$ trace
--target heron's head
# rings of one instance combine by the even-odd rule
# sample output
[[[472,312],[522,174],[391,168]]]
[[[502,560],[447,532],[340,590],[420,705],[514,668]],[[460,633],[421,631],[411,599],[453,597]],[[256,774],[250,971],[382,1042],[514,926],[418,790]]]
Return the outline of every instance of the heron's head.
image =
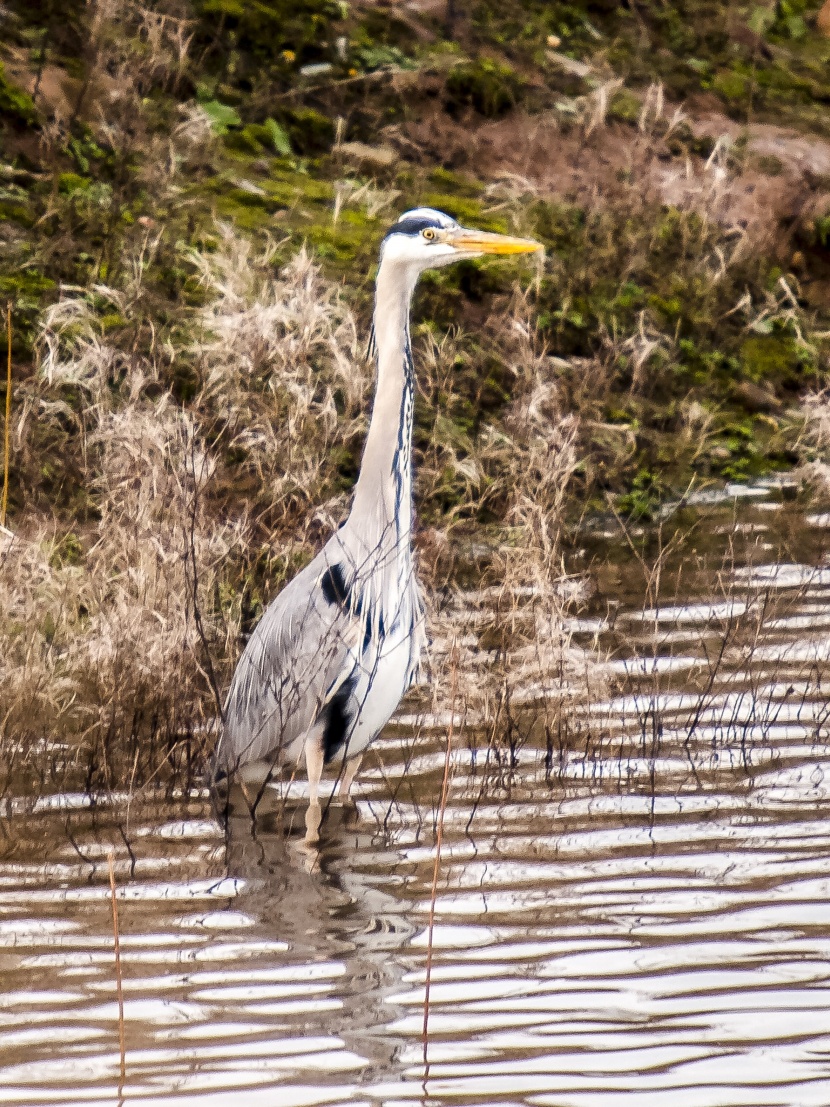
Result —
[[[531,240],[465,228],[461,226],[451,217],[435,209],[419,208],[404,213],[386,234],[381,249],[381,261],[407,267],[416,275],[425,269],[439,267],[461,260],[479,257],[486,254],[521,254],[542,250],[541,245]]]

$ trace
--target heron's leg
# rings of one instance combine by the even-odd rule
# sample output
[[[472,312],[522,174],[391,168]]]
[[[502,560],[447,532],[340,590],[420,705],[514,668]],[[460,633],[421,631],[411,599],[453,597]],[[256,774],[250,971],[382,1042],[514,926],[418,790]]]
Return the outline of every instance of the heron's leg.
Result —
[[[348,798],[351,787],[356,775],[360,768],[363,758],[363,752],[356,756],[345,763],[341,776],[338,792],[339,798],[344,801]]]
[[[316,731],[312,731],[306,738],[304,749],[309,786],[309,807],[306,813],[306,841],[315,842],[319,839],[319,831],[322,815],[319,800],[319,786],[324,765],[324,756],[320,734]]]
[[[306,737],[304,749],[309,788],[309,800],[311,805],[319,805],[319,787],[324,765],[324,756],[319,734],[315,730]]]

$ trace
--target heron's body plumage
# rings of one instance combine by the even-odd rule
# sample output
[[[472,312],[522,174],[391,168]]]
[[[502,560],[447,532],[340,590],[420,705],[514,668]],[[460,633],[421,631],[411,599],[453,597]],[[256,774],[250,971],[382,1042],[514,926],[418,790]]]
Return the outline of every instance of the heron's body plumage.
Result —
[[[324,762],[348,762],[344,777],[347,787],[361,754],[385,726],[417,674],[424,640],[423,607],[411,549],[412,499],[412,436],[414,413],[414,373],[409,331],[410,303],[421,270],[487,252],[516,253],[537,248],[534,242],[464,230],[450,217],[430,209],[417,209],[402,216],[385,238],[377,277],[372,344],[377,374],[373,410],[350,515],[317,556],[274,599],[248,641],[226,700],[224,728],[216,753],[217,768],[231,775],[239,771],[262,780],[306,756],[312,805],[317,804],[317,787]]]
[[[228,772],[247,765],[247,775],[259,778],[298,761],[310,736],[320,744],[324,763],[358,757],[386,724],[418,671],[423,636],[423,609],[411,551],[412,481],[411,447],[414,404],[414,374],[409,335],[409,308],[414,282],[405,271],[379,272],[372,344],[378,370],[375,402],[351,514],[313,561],[275,598],[251,636],[237,669],[227,700],[225,726],[219,750],[220,767]]]
[[[308,733],[318,730],[325,763],[359,756],[386,724],[417,673],[423,639],[423,608],[409,549],[398,551],[385,545],[369,552],[347,523],[273,601],[253,633],[239,662],[226,704],[221,766],[226,772],[254,762],[268,772],[300,760]]]

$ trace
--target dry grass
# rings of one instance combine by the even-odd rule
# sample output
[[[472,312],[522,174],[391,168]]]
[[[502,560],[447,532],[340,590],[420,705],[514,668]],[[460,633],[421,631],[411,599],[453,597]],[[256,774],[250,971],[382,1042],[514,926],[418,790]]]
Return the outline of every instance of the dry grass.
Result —
[[[806,396],[804,404],[805,422],[801,438],[800,451],[802,461],[801,476],[825,497],[830,494],[830,393],[826,390]]]
[[[136,276],[128,289],[69,290],[45,313],[39,333],[39,374],[22,389],[15,447],[31,469],[46,428],[71,428],[72,459],[88,497],[84,523],[68,534],[44,515],[31,515],[14,538],[5,539],[0,570],[2,683],[9,693],[2,724],[5,741],[19,749],[43,733],[67,738],[90,787],[192,778],[211,746],[221,698],[244,631],[285,578],[301,565],[348,510],[348,483],[337,474],[340,458],[359,456],[371,386],[371,366],[364,362],[355,319],[337,286],[327,282],[304,250],[275,274],[273,241],[258,249],[221,224],[210,248],[187,256],[201,297],[178,347],[168,340],[140,353],[110,341],[101,320],[114,310],[128,315],[142,296],[140,258],[131,267]],[[469,621],[461,653],[467,709],[499,731],[505,707],[525,689],[559,693],[563,672],[573,661],[561,623],[568,596],[561,586],[560,526],[567,485],[576,463],[576,420],[563,412],[546,352],[534,334],[529,299],[517,294],[506,327],[492,337],[508,359],[514,399],[501,427],[487,426],[460,456],[439,422],[417,472],[426,498],[434,495],[448,464],[468,477],[456,512],[460,520],[476,519],[485,510],[501,518],[482,594],[457,593],[437,616],[434,665],[442,665],[442,639]],[[430,388],[450,351],[434,348],[422,358],[424,388]],[[197,386],[189,403],[177,402],[167,382],[185,369]],[[442,544],[422,556],[428,580],[439,579]]]
[[[294,257],[275,280],[273,269],[275,245],[267,242],[261,253],[227,227],[220,227],[216,251],[192,256],[207,298],[197,317],[189,352],[201,383],[195,405],[203,425],[227,463],[224,469],[232,511],[242,508],[255,528],[264,524],[268,537],[302,544],[335,525],[347,504],[343,496],[331,497],[334,453],[357,449],[363,432],[372,369],[365,361],[354,317],[336,286],[323,280],[318,267],[304,250]]]
[[[73,462],[82,471],[89,522],[68,535],[46,518],[29,517],[17,536],[6,538],[0,565],[0,603],[7,616],[0,625],[5,738],[46,733],[82,739],[82,749],[93,748],[96,782],[113,786],[139,767],[141,780],[191,754],[189,742],[217,717],[217,696],[238,651],[245,574],[259,556],[283,557],[282,576],[307,553],[319,530],[331,526],[345,502],[340,494],[326,504],[321,490],[331,475],[331,453],[347,434],[359,435],[358,407],[364,389],[352,318],[333,286],[326,285],[306,254],[299,255],[273,280],[271,246],[255,257],[248,243],[222,228],[214,252],[191,257],[205,294],[183,349],[162,348],[142,357],[109,344],[101,329],[101,313],[114,307],[128,311],[124,293],[98,286],[87,294],[68,291],[46,314],[41,327],[39,375],[23,391],[15,451],[31,463],[45,425],[72,425]],[[187,360],[201,382],[193,403],[182,407],[165,387],[165,376],[177,359]],[[335,392],[354,419],[343,420],[336,409]],[[233,495],[237,483],[249,494]]]
[[[429,608],[431,640],[430,665],[435,676],[448,670],[452,650],[462,676],[453,708],[442,691],[445,682],[435,679],[428,711],[463,719],[468,742],[486,748],[485,780],[491,769],[498,778],[515,765],[517,752],[527,742],[554,731],[569,703],[584,695],[597,670],[595,658],[572,643],[566,617],[585,600],[585,581],[567,574],[562,553],[562,529],[571,480],[578,464],[579,418],[564,406],[553,361],[535,329],[533,294],[516,292],[503,317],[493,321],[487,335],[510,372],[512,400],[498,422],[485,425],[474,442],[454,439],[438,420],[418,480],[438,482],[449,469],[464,476],[464,494],[455,510],[446,514],[445,530],[431,533],[424,569],[434,599]],[[451,338],[441,348],[426,349],[421,367],[426,393],[448,386],[445,375],[456,357]],[[480,547],[485,567],[477,569],[473,586],[459,580],[459,559],[474,558]],[[499,519],[498,527],[465,527],[464,520],[479,518],[487,512]]]

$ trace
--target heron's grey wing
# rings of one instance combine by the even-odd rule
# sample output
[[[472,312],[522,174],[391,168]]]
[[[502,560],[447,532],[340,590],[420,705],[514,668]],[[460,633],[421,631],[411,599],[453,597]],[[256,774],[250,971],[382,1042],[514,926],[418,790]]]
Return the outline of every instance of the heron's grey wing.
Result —
[[[354,667],[354,651],[360,636],[360,621],[351,616],[336,591],[342,580],[332,569],[325,549],[272,601],[250,639],[238,664],[226,703],[224,730],[217,753],[218,767],[229,771],[256,760],[298,760],[307,733],[350,676]]]

